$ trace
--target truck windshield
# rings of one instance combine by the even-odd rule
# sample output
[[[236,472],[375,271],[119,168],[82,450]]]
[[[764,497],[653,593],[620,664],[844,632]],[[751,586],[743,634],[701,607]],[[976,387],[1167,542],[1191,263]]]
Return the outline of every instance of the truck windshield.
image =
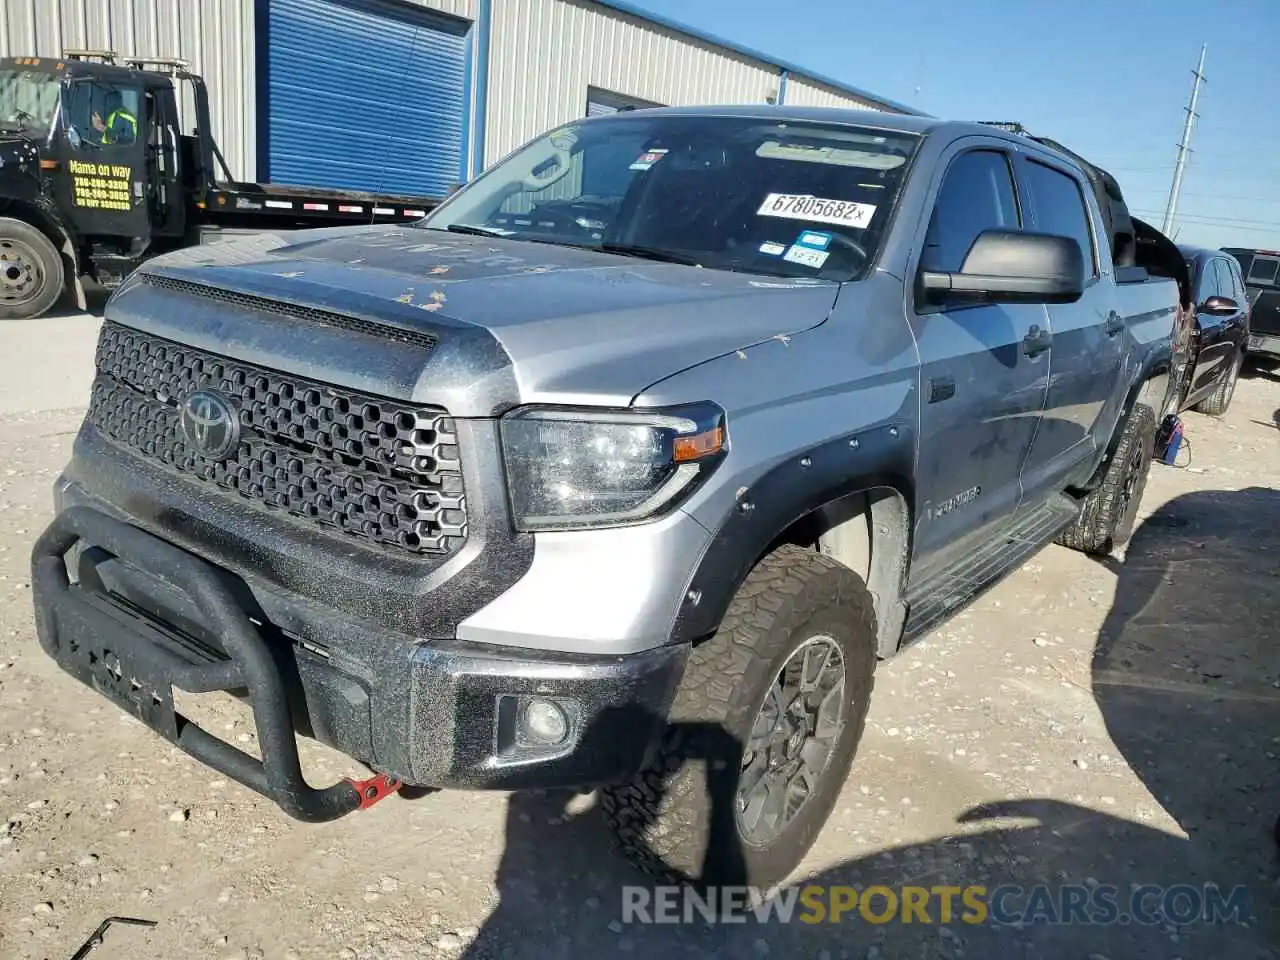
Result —
[[[47,73],[10,69],[0,69],[0,128],[41,136],[47,135],[53,120],[59,100],[59,83],[56,77]]]
[[[638,112],[566,125],[532,142],[446,201],[421,223],[422,228],[481,234],[589,248],[648,259],[777,276],[850,280],[868,272],[893,210],[918,141],[917,136],[867,127],[743,117],[710,117]]]

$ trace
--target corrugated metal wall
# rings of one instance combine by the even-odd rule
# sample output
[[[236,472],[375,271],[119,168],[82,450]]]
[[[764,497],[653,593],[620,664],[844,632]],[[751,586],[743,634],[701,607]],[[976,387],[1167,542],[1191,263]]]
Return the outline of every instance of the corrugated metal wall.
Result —
[[[253,0],[3,0],[0,4],[0,55],[58,56],[65,47],[111,49],[122,55],[178,57],[188,60],[193,70],[204,77],[209,88],[213,133],[235,176],[251,180],[255,172],[256,138],[254,111],[255,76]]]
[[[792,75],[788,81],[785,98],[786,105],[791,106],[834,107],[848,109],[865,109],[885,112],[885,108],[802,77]]]
[[[585,115],[587,86],[665,104],[762,103],[780,87],[777,68],[627,14],[577,0],[493,0],[484,158],[486,166],[546,129]],[[237,178],[256,178],[257,141],[254,0],[0,0],[0,55],[58,55],[64,47],[107,47],[123,54],[184,57],[205,78],[209,88],[214,135]],[[787,104],[878,108],[795,74],[788,80]],[[401,0],[472,21],[478,16],[480,0]]]
[[[708,103],[762,103],[779,88],[778,72],[739,55],[692,40],[645,21],[570,0],[494,0],[484,149],[487,166],[523,143],[554,126],[585,115],[588,85],[669,105]]]
[[[477,16],[479,0],[403,0],[411,4],[431,9],[457,17],[469,20],[474,22]]]

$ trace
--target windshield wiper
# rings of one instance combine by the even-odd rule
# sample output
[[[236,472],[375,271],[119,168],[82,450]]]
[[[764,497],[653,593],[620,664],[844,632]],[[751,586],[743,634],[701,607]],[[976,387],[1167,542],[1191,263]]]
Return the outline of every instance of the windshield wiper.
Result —
[[[501,238],[510,236],[510,232],[478,225],[464,224],[449,224],[445,229],[450,232],[470,235]]]
[[[675,263],[690,266],[701,267],[700,262],[694,257],[662,249],[640,245],[611,243],[603,243],[597,249],[602,252],[651,260],[659,262]]]

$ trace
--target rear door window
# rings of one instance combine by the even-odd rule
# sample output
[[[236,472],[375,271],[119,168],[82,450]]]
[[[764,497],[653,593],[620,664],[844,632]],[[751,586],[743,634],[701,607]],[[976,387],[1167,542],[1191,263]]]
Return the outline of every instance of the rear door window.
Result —
[[[1086,268],[1086,275],[1097,276],[1094,242],[1087,209],[1078,179],[1045,164],[1030,159],[1024,168],[1033,206],[1036,228],[1040,232],[1073,238],[1079,243]]]
[[[1248,282],[1263,285],[1275,285],[1280,268],[1280,259],[1270,257],[1256,256],[1252,262],[1248,276]]]

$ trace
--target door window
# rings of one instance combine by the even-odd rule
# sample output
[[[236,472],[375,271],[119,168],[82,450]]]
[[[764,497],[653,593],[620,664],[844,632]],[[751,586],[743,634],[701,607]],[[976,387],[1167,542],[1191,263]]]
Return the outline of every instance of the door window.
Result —
[[[983,231],[999,229],[1016,230],[1021,226],[1012,172],[1006,154],[993,150],[978,150],[962,154],[951,162],[938,195],[921,258],[921,269],[933,272],[958,272],[975,240]]]
[[[1035,215],[1036,227],[1041,232],[1075,239],[1080,247],[1087,275],[1097,276],[1093,237],[1089,222],[1089,217],[1079,182],[1074,177],[1041,163],[1029,161],[1025,169]]]
[[[1248,300],[1248,293],[1239,264],[1234,258],[1227,261],[1232,275],[1234,288],[1236,292],[1236,299],[1242,305],[1246,304]]]
[[[1235,288],[1234,277],[1226,261],[1221,258],[1215,258],[1213,262],[1218,278],[1218,292],[1220,296],[1228,297],[1239,303],[1241,298]]]
[[[79,152],[91,153],[103,147],[132,145],[138,140],[140,119],[140,93],[137,88],[98,80],[79,79],[70,83],[65,103],[68,139],[73,149]]]
[[[1210,297],[1219,295],[1219,281],[1213,260],[1205,261],[1198,283],[1196,300],[1197,306],[1202,306]]]
[[[1249,282],[1262,285],[1272,285],[1276,284],[1277,274],[1280,270],[1280,260],[1268,257],[1258,256],[1253,260],[1248,277]]]

